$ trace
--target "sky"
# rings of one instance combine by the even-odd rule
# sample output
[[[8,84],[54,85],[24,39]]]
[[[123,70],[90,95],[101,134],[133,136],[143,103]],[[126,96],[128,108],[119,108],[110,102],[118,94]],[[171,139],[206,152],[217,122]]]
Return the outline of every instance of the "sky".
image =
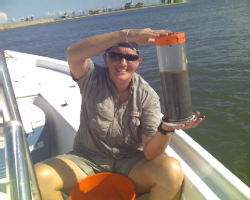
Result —
[[[0,0],[0,24],[8,23],[13,22],[19,22],[23,18],[25,19],[33,16],[34,19],[38,19],[50,17],[58,18],[66,12],[71,17],[74,10],[76,16],[82,14],[82,10],[88,15],[89,10],[99,8],[102,10],[111,8],[114,9],[118,9],[125,5],[128,2],[130,2],[130,0]],[[159,4],[162,0],[142,0],[140,1],[146,5]],[[131,0],[135,5],[140,0]]]

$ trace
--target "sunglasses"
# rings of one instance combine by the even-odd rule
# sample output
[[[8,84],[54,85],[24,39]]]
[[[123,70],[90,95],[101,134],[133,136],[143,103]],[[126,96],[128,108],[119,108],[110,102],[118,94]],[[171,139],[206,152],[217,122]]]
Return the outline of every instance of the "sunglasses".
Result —
[[[115,52],[110,52],[106,53],[112,60],[117,61],[122,60],[124,58],[127,60],[125,61],[132,62],[136,61],[140,58],[139,57],[138,55],[130,54],[123,54]]]

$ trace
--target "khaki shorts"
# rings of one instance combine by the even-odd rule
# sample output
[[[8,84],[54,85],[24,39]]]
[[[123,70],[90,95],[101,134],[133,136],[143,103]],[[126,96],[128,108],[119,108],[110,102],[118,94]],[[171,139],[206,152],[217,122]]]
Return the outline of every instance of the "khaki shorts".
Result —
[[[123,159],[118,159],[111,157],[92,157],[94,156],[89,157],[82,152],[83,151],[76,150],[70,152],[66,154],[59,155],[58,157],[63,157],[67,158],[72,161],[88,175],[92,175],[96,173],[105,172],[109,172],[118,173],[123,175],[128,176],[131,170],[135,165],[136,163],[145,157],[144,153],[140,151],[141,152],[136,152],[133,156],[127,157],[121,158]]]

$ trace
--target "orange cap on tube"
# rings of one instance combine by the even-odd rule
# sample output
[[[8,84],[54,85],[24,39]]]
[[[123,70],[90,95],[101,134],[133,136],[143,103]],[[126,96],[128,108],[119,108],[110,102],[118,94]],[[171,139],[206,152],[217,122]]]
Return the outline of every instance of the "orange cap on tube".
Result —
[[[185,32],[174,32],[173,34],[164,36],[160,36],[156,38],[155,37],[155,42],[156,46],[175,45],[174,44],[182,43],[186,41],[185,38]]]

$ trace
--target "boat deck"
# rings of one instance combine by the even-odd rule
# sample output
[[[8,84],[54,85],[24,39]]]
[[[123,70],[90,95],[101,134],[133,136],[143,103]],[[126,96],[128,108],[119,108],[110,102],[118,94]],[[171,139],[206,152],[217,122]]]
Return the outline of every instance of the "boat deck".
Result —
[[[80,119],[81,97],[78,86],[71,78],[67,62],[48,58],[15,52],[7,51],[7,63],[15,93],[18,102],[28,102],[32,103],[40,108],[44,111],[46,118],[49,122],[51,135],[52,147],[52,157],[65,153],[72,150],[73,141],[80,124]],[[180,129],[172,138],[170,144],[166,150],[167,154],[177,159],[181,162],[185,176],[181,200],[192,199],[198,200],[201,199],[250,199],[250,189],[222,165],[203,148],[184,132]],[[5,192],[5,182],[3,178],[0,181],[0,192]],[[144,200],[148,199],[148,194],[136,199],[140,200]]]

